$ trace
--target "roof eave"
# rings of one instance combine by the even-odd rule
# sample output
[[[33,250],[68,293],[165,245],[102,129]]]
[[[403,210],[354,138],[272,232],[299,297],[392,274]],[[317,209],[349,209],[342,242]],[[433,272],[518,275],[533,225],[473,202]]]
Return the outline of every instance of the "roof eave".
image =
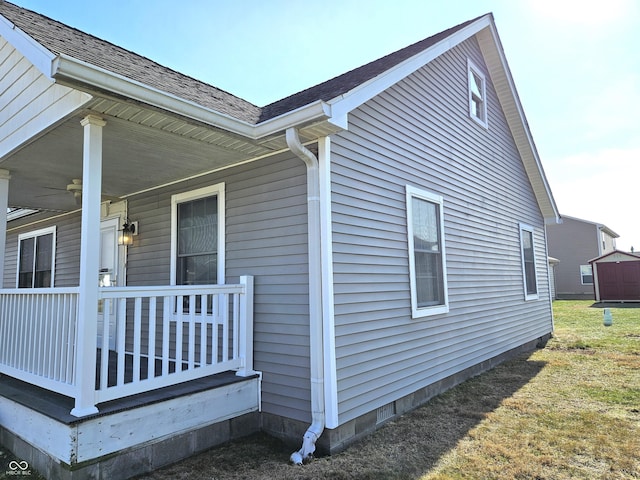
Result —
[[[383,72],[377,76],[336,97],[328,102],[332,107],[332,111],[335,118],[346,118],[347,114],[424,66],[442,54],[471,37],[491,23],[491,15],[487,14],[415,55],[403,61]]]
[[[598,227],[600,230],[608,235],[613,238],[618,238],[621,236],[606,226],[602,224],[598,224]]]
[[[491,48],[493,53],[487,60],[494,83],[498,72],[503,79],[496,88],[501,99],[503,109],[507,110],[507,119],[515,139],[546,225],[563,223],[547,180],[508,66],[492,15],[487,14],[424,50],[343,94],[328,101],[332,108],[333,119],[340,119],[341,125],[347,128],[347,117],[350,112],[452,48],[475,35],[482,47],[485,38],[483,53],[487,54],[486,49]],[[489,36],[484,35],[485,31]]]
[[[562,223],[560,214],[547,179],[540,159],[521,103],[493,19],[489,18],[488,25],[479,31],[477,37],[503,110],[533,189],[546,225],[558,224]]]
[[[64,54],[60,54],[53,60],[50,76],[59,82],[72,87],[106,92],[156,107],[245,137],[252,140],[256,140],[282,133],[287,127],[306,125],[331,119],[331,107],[325,102],[319,100],[264,122],[255,125],[222,113],[139,82]]]
[[[0,15],[0,35],[25,57],[39,70],[48,78],[51,78],[52,72],[52,63],[57,56],[35,40],[19,28],[12,22],[4,16]]]

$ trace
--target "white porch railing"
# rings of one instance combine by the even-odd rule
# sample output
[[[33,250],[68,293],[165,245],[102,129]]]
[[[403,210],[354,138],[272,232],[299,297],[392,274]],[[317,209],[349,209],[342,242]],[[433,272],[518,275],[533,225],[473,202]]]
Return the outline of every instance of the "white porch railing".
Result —
[[[96,385],[94,404],[148,391],[233,369],[241,376],[253,375],[253,277],[246,276],[236,285],[125,287],[104,287],[99,289],[99,309],[103,320],[100,344],[91,358],[77,358],[75,347],[79,289],[21,289],[0,291],[0,372],[77,399],[80,387],[76,372],[82,371],[80,362],[92,362],[96,365],[95,378],[81,380]],[[115,348],[109,348],[109,337],[115,327]]]
[[[79,288],[48,288],[46,289],[24,289],[0,290],[0,372],[47,389],[72,397],[75,393],[75,351]]]

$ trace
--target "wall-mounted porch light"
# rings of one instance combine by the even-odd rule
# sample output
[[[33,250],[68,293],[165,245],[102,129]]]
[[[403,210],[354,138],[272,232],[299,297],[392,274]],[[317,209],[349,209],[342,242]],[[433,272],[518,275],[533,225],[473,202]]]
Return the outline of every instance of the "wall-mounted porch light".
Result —
[[[126,219],[123,225],[123,229],[119,231],[118,242],[119,245],[133,245],[133,236],[137,234],[137,222],[132,222]]]

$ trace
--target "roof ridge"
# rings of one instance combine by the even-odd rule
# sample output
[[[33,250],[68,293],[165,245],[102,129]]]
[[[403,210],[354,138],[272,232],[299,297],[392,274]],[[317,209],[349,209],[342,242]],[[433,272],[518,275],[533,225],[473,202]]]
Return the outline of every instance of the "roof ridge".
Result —
[[[420,53],[441,40],[449,36],[453,33],[471,24],[484,16],[493,14],[488,13],[466,21],[442,31],[395,51],[320,83],[305,89],[264,106],[258,123],[295,109],[317,100],[330,100],[349,91],[406,60]]]

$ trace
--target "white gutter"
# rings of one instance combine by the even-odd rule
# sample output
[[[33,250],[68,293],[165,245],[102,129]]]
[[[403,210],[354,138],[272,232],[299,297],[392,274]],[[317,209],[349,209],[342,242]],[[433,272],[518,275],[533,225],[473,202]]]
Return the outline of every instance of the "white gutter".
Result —
[[[302,449],[291,454],[290,459],[294,464],[301,464],[313,456],[316,442],[324,430],[325,422],[323,339],[322,286],[321,233],[319,163],[315,155],[302,145],[296,129],[292,127],[286,129],[286,141],[291,151],[303,161],[307,168],[307,195],[308,229],[309,283],[310,358],[311,398],[312,422],[303,437]]]
[[[281,133],[285,129],[295,125],[301,125],[326,120],[331,121],[331,106],[323,101],[319,100],[256,125],[243,121],[190,101],[88,63],[79,60],[64,54],[60,54],[52,60],[50,76],[60,82],[71,86],[84,85],[91,89],[101,90],[132,99],[232,132],[254,140]]]

